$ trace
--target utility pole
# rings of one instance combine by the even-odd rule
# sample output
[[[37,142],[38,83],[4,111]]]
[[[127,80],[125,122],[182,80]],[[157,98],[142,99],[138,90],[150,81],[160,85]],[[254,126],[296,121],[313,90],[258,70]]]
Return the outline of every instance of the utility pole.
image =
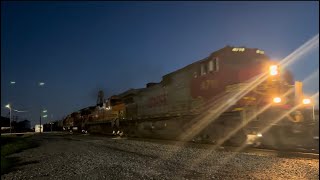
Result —
[[[41,116],[42,116],[42,112],[43,112],[43,110],[42,107],[40,108],[40,134],[41,134],[41,129],[43,128],[41,127],[41,118],[42,118]],[[39,82],[39,84],[38,84],[40,87],[43,87],[46,84],[44,82]],[[42,103],[39,103],[42,104]],[[42,106],[40,105],[40,106]],[[45,112],[46,112],[46,111]]]
[[[10,104],[7,104],[5,107],[9,109],[10,123],[10,135],[12,132],[11,128],[12,130],[12,123],[11,125],[12,117],[12,106],[11,108]]]
[[[51,113],[51,122],[53,119],[53,115]],[[51,126],[51,133],[52,131],[52,124],[54,123],[50,122]]]
[[[12,118],[12,114],[11,107],[9,108],[10,116],[10,135],[12,132],[12,123],[11,125]]]
[[[40,111],[40,135],[41,133],[41,121],[42,111]]]

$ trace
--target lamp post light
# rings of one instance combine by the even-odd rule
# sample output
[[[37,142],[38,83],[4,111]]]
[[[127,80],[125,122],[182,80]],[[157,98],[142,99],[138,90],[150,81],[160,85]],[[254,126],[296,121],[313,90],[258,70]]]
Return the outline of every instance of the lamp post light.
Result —
[[[27,111],[21,111],[14,109],[12,109],[16,112],[29,112]]]
[[[23,111],[17,110],[12,108],[10,104],[7,104],[5,107],[9,109],[10,123],[10,133],[12,133],[12,110],[19,113],[24,112],[29,112],[27,111]]]
[[[12,133],[12,129],[11,131],[12,128],[11,125],[12,115],[10,103],[9,105],[8,103],[5,107],[9,109],[10,121],[10,133]]]

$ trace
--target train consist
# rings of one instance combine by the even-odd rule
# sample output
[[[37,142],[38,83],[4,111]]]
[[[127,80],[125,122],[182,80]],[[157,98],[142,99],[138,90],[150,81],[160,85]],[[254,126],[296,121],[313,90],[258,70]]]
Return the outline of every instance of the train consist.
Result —
[[[302,82],[295,82],[291,73],[283,68],[279,62],[272,61],[262,50],[242,47],[234,47],[226,46],[205,58],[162,77],[162,81],[158,83],[148,83],[145,88],[133,89],[110,97],[106,100],[103,99],[103,92],[99,92],[99,99],[96,106],[86,108],[68,115],[64,120],[64,127],[71,129],[92,133],[113,134],[137,137],[144,137],[174,139],[188,141],[203,141],[221,144],[230,144],[239,146],[245,143],[258,143],[262,145],[267,145],[281,147],[295,146],[312,147],[317,146],[318,127],[311,101],[302,94]]]

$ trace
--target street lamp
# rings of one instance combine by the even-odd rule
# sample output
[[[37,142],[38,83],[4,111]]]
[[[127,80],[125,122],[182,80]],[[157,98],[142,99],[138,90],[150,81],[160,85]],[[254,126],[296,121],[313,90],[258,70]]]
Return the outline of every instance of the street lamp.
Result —
[[[43,108],[40,108],[40,132],[41,134],[41,127],[42,129],[41,124],[42,113],[46,113],[48,111],[44,109],[45,110],[41,110]],[[45,83],[43,82],[39,82],[38,84],[40,87],[45,85]]]
[[[14,109],[12,109],[16,112],[29,112],[27,111],[21,111]]]
[[[9,103],[8,105],[4,106],[10,109],[10,134],[11,132],[11,125],[12,115],[11,110],[13,110],[17,112],[27,112],[25,111],[20,111],[12,109],[11,108]],[[45,82],[38,82],[38,86],[43,87],[45,84]],[[41,119],[42,113],[40,110],[40,134],[41,132]],[[10,85],[13,85],[17,83],[14,81],[10,81]],[[46,110],[45,109],[43,113],[45,113],[48,111]]]
[[[11,126],[12,116],[12,110],[10,104],[6,104],[8,105],[4,106],[10,110],[10,133],[12,133],[12,129],[11,131],[12,128]],[[14,81],[10,81],[10,84],[13,85],[17,82]]]
[[[12,133],[11,128],[11,121],[12,117],[11,108],[10,104],[6,104],[8,105],[4,106],[10,110],[9,113],[10,111],[9,115],[10,113],[10,133]]]
[[[45,109],[41,111],[40,112],[40,132],[41,134],[41,130],[42,126],[41,128],[41,122],[42,118],[47,118],[47,114],[42,115],[42,113],[46,113],[48,111]]]

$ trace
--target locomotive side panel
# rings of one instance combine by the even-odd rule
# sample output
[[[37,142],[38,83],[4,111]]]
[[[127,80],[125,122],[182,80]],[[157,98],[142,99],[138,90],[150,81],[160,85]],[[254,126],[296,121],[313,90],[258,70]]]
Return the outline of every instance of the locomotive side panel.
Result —
[[[268,59],[266,56],[256,55],[249,54],[249,55],[233,52],[229,49],[226,49],[217,53],[213,53],[209,57],[187,66],[179,70],[164,76],[161,83],[145,89],[137,95],[134,99],[136,103],[137,117],[160,117],[196,114],[200,112],[200,108],[209,100],[216,98],[225,94],[227,90],[227,86],[243,82],[257,75],[263,71],[261,63]]]
[[[177,73],[171,74],[164,76],[163,80],[161,83],[146,89],[139,93],[134,99],[137,105],[137,111],[139,117],[150,116],[158,117],[174,116],[178,115],[189,114],[190,110],[190,106],[192,101],[190,94],[190,78],[192,75],[190,68]]]

